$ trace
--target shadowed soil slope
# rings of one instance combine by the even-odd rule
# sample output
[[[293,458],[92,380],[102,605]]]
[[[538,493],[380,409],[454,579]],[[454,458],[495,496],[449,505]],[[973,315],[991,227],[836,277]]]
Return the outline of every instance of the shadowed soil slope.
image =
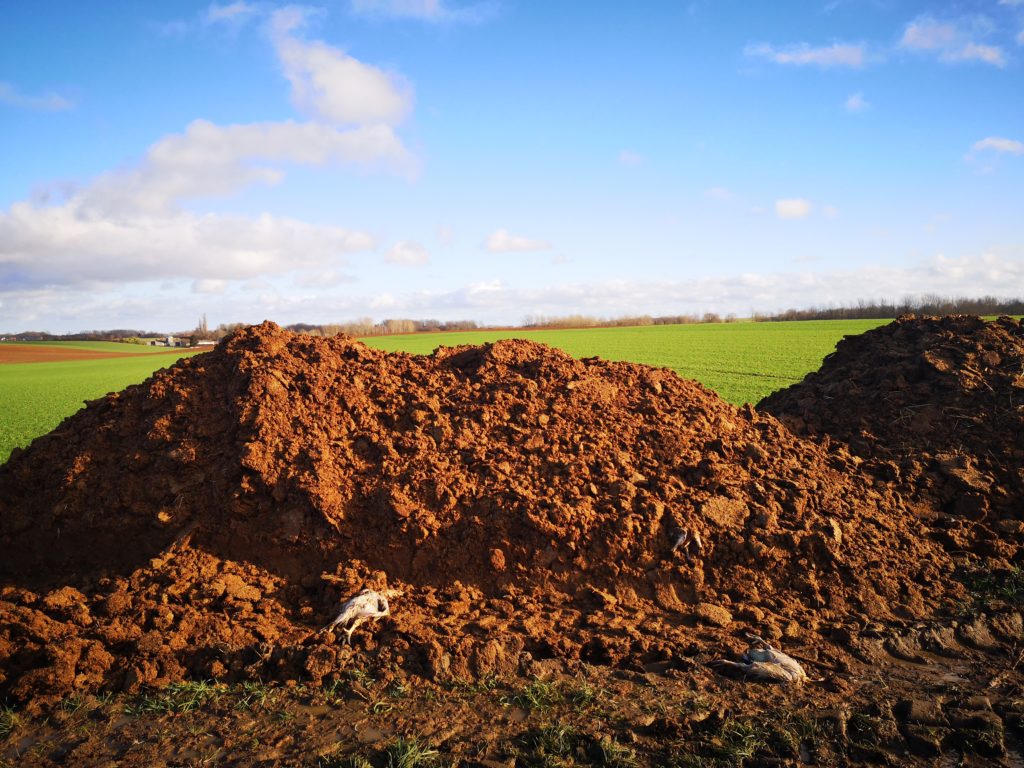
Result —
[[[990,323],[973,316],[922,317],[906,316],[889,325],[843,340],[818,372],[808,375],[804,381],[767,398],[757,407],[778,417],[797,434],[828,437],[846,444],[857,457],[866,460],[866,467],[921,511],[935,529],[935,534],[950,550],[969,549],[986,556],[1019,562],[1024,529],[1024,324],[1006,316]]]

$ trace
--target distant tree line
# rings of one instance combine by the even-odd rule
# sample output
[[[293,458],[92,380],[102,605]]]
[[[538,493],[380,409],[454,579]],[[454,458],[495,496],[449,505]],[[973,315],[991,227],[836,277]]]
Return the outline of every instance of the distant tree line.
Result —
[[[522,327],[533,329],[556,329],[606,327],[626,327],[660,325],[733,322],[737,321],[736,315],[731,313],[724,316],[714,312],[706,312],[701,315],[692,314],[653,316],[649,315],[625,316],[614,318],[603,318],[577,314],[551,317],[543,315],[530,315],[524,319]]]
[[[370,318],[362,318],[356,321],[332,324],[313,324],[299,323],[286,326],[286,329],[298,333],[328,337],[342,333],[356,337],[391,335],[413,333],[463,331],[480,329],[476,321],[469,320],[441,321],[434,319],[417,320],[409,319],[386,319],[380,322],[375,322]]]
[[[8,338],[20,341],[120,341],[147,336],[153,337],[160,334],[150,333],[134,329],[114,329],[99,331],[100,330],[83,331],[76,333],[59,335],[41,331],[28,331],[9,335]]]
[[[791,309],[776,313],[752,312],[749,319],[758,322],[845,319],[888,319],[907,314],[930,315],[964,314],[985,315],[1024,315],[1024,298],[1007,299],[991,296],[976,298],[943,296],[928,294],[899,301],[862,300],[846,305]],[[461,331],[504,328],[479,324],[472,320],[441,321],[434,319],[386,319],[376,323],[369,317],[350,322],[321,324],[298,323],[286,326],[287,330],[317,336],[329,337],[341,333],[356,337],[379,336],[413,333]],[[734,322],[739,319],[732,313],[724,315],[709,311],[699,314],[621,316],[613,319],[579,314],[560,316],[528,315],[519,327],[526,329],[556,329]],[[29,331],[6,336],[10,339],[24,341],[116,341],[140,343],[143,338],[163,337],[168,334],[128,329],[99,330],[60,335]],[[245,327],[245,323],[222,323],[214,329],[209,329],[205,313],[194,329],[171,334],[177,338],[187,338],[194,345],[201,340],[219,340],[234,330]]]
[[[790,309],[776,313],[752,313],[751,319],[755,321],[783,321],[849,319],[886,319],[908,314],[927,315],[969,314],[974,315],[1024,315],[1024,298],[1008,299],[991,296],[977,298],[949,297],[929,294],[924,296],[907,298],[898,302],[881,300],[860,300],[852,305],[842,306],[815,307],[807,309]]]

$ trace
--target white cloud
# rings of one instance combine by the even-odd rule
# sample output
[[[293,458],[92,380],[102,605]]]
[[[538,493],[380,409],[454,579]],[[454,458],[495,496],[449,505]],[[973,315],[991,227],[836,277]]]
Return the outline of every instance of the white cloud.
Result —
[[[198,279],[193,281],[191,289],[193,293],[200,294],[211,294],[216,295],[223,294],[226,290],[229,283],[225,280],[208,278]]]
[[[336,271],[349,253],[371,249],[374,241],[368,234],[333,225],[320,225],[268,214],[255,217],[196,212],[185,207],[193,201],[231,195],[254,183],[274,184],[280,182],[288,165],[381,167],[411,175],[416,163],[390,125],[410,104],[395,109],[379,96],[390,82],[382,73],[322,43],[306,44],[289,36],[309,12],[293,8],[277,11],[273,20],[284,69],[297,68],[299,79],[308,76],[311,104],[350,127],[342,128],[321,122],[270,122],[221,126],[201,119],[190,123],[183,133],[169,135],[155,142],[136,165],[102,174],[84,186],[68,191],[61,202],[51,204],[48,194],[14,204],[0,214],[0,284],[22,288],[134,283],[172,279],[192,280],[195,292],[219,291],[223,282],[298,271]],[[253,12],[253,6],[213,6],[215,16],[230,18]],[[319,76],[334,72],[341,79],[318,91]],[[333,88],[353,88],[349,95],[340,98]],[[344,100],[368,101],[352,108]]]
[[[169,331],[193,327],[196,317],[207,311],[211,322],[258,322],[268,317],[279,322],[329,322],[370,315],[377,317],[437,317],[441,319],[469,318],[491,323],[514,323],[533,313],[552,316],[580,313],[608,317],[643,314],[661,315],[712,311],[745,315],[753,309],[764,311],[847,303],[866,298],[898,299],[925,294],[981,296],[986,295],[1007,296],[1008,287],[1024,285],[1024,253],[988,253],[951,257],[941,255],[899,267],[890,262],[832,271],[796,270],[655,281],[619,280],[514,286],[498,280],[476,282],[448,291],[413,291],[359,295],[350,290],[320,293],[311,301],[310,294],[292,290],[276,290],[261,280],[250,281],[254,291],[228,291],[211,303],[210,295],[185,293],[160,292],[145,296],[136,291],[44,289],[8,290],[0,286],[0,331],[39,329],[57,332],[106,327],[132,327]]]
[[[346,283],[351,283],[355,280],[350,274],[338,269],[330,269],[326,270],[311,270],[296,274],[291,285],[301,289],[315,289],[322,290]],[[272,286],[268,281],[261,289],[266,290]]]
[[[172,278],[228,280],[312,268],[352,252],[372,249],[373,241],[368,234],[332,226],[321,226],[267,214],[254,218],[180,211],[156,215],[139,214],[98,217],[83,211],[77,198],[63,205],[41,208],[19,202],[0,215],[0,283],[13,286],[78,285],[94,283],[124,283]]]
[[[976,142],[972,147],[971,154],[986,150],[1015,155],[1020,155],[1024,154],[1024,142],[1001,137],[987,137]]]
[[[862,92],[858,92],[850,95],[845,102],[845,107],[846,111],[856,114],[865,111],[870,107],[870,103],[864,98]]]
[[[1001,68],[1006,65],[1006,59],[1002,49],[997,46],[977,44],[972,42],[966,42],[962,48],[946,52],[943,56],[945,60],[953,62],[962,61],[980,61]]]
[[[775,201],[774,207],[777,216],[784,219],[797,219],[804,218],[810,214],[812,207],[812,203],[808,200],[797,198],[792,199],[780,199]]]
[[[385,255],[385,259],[390,263],[407,266],[416,266],[426,264],[429,260],[429,253],[423,245],[417,242],[411,241],[398,241]]]
[[[622,280],[516,287],[499,280],[476,282],[448,292],[418,292],[387,295],[386,312],[401,316],[471,317],[486,322],[518,322],[527,314],[561,315],[579,313],[610,317],[632,314],[675,314],[711,310],[745,314],[753,308],[768,311],[854,302],[866,298],[897,299],[929,293],[944,295],[1006,295],[1006,286],[1024,284],[1024,259],[989,253],[953,258],[942,255],[904,266],[869,264],[850,270],[747,273],[697,279],[653,281]],[[352,315],[372,313],[363,298],[348,307]]]
[[[642,165],[645,159],[642,155],[631,150],[625,149],[619,153],[619,163],[626,167],[636,167]]]
[[[209,6],[203,15],[204,22],[208,24],[221,23],[238,23],[259,13],[259,8],[249,3],[239,1],[224,5],[214,3]]]
[[[498,229],[489,235],[484,245],[487,250],[493,252],[524,252],[550,249],[551,245],[544,241],[531,239],[521,236],[513,235],[504,229]]]
[[[483,21],[495,13],[496,7],[493,2],[480,2],[458,7],[453,7],[443,0],[352,0],[352,10],[360,15],[394,18],[405,18],[437,23],[465,22],[476,23]]]
[[[277,184],[284,176],[277,165],[296,164],[318,167],[329,165],[383,166],[401,172],[411,172],[414,161],[390,127],[379,125],[342,130],[318,123],[279,122],[219,126],[204,120],[195,120],[184,133],[171,135],[156,142],[138,165],[127,170],[103,174],[78,194],[78,203],[83,212],[95,215],[120,215],[130,211],[150,213],[166,212],[184,200],[228,196],[253,183]]]
[[[52,92],[34,96],[23,94],[11,83],[0,81],[0,104],[5,104],[9,106],[24,109],[43,111],[61,111],[73,108],[74,104],[71,100]]]
[[[912,51],[937,54],[942,61],[951,63],[977,61],[1001,68],[1006,65],[1005,55],[1000,47],[979,42],[977,38],[990,34],[994,26],[986,17],[965,17],[953,20],[940,21],[925,13],[906,25],[899,46]]]
[[[919,50],[942,50],[955,46],[960,35],[955,25],[950,22],[941,23],[929,16],[922,16],[907,24],[900,42],[901,47]]]
[[[704,191],[704,196],[707,198],[724,202],[728,202],[733,200],[734,196],[730,190],[725,187],[718,186],[709,188]]]
[[[763,43],[749,45],[744,49],[747,56],[765,58],[775,63],[800,66],[813,65],[824,68],[837,67],[861,68],[864,64],[866,57],[865,45],[861,44],[852,44],[834,43],[829,46],[813,47],[806,43],[801,43],[780,48]]]
[[[292,89],[292,101],[299,110],[332,123],[344,125],[398,124],[411,112],[413,103],[412,88],[403,77],[364,63],[338,49],[319,41],[306,42],[295,37],[291,34],[305,23],[306,14],[291,7],[273,13],[271,24],[276,50]]]
[[[836,206],[830,205],[825,205],[822,209],[822,213],[828,218],[835,218],[839,216],[839,210]]]

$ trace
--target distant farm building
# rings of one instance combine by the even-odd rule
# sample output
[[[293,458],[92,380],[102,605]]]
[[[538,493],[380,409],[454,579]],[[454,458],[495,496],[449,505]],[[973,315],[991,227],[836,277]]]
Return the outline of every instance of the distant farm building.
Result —
[[[147,345],[151,346],[174,347],[188,347],[192,346],[189,338],[176,337],[169,335],[165,337],[149,339],[144,340]]]

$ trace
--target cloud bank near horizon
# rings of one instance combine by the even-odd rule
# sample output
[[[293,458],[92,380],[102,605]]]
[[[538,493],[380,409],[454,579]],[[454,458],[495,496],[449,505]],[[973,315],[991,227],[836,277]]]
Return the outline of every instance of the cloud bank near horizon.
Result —
[[[297,322],[324,323],[347,322],[361,317],[457,320],[468,319],[490,324],[519,324],[528,316],[584,314],[607,318],[627,316],[701,314],[708,311],[747,317],[753,312],[778,312],[786,309],[853,305],[859,300],[898,301],[923,295],[1020,297],[1006,292],[1008,287],[1024,285],[1024,254],[987,253],[957,258],[938,255],[906,267],[873,264],[849,270],[752,272],[690,280],[611,280],[524,286],[500,280],[474,282],[449,290],[424,290],[364,296],[321,292],[327,285],[316,280],[305,286],[282,286],[263,280],[229,286],[224,281],[206,280],[192,286],[191,297],[161,311],[155,301],[116,289],[72,292],[43,288],[13,292],[0,290],[0,331],[47,330],[58,333],[118,327],[152,330],[182,330],[174,317],[208,315],[212,323],[259,322],[267,318],[284,325]],[[415,264],[422,254],[416,243],[395,246],[407,264]]]

